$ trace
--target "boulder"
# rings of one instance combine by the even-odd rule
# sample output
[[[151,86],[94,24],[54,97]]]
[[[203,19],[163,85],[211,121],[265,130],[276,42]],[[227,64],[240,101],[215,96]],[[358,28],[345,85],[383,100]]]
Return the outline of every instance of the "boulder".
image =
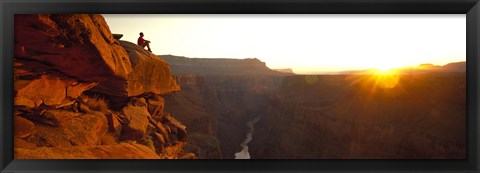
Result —
[[[174,133],[177,140],[184,141],[186,140],[187,131],[187,127],[182,123],[176,119],[168,113],[163,117],[166,119],[166,127],[170,127],[169,128],[171,132],[169,133]]]
[[[152,95],[154,96],[149,97],[147,101],[148,106],[148,110],[151,116],[152,115],[153,117],[158,116],[162,116],[163,114],[164,108],[165,104],[164,106],[165,101],[164,100],[161,96],[157,95]]]
[[[40,124],[36,125],[36,132],[33,138],[28,138],[27,141],[35,143],[39,146],[56,147],[81,146],[94,146],[100,144],[101,138],[108,130],[108,122],[105,116],[101,112],[79,113],[59,109],[57,110],[49,110],[44,113],[44,115],[52,120],[52,121],[57,123],[56,127],[50,125]]]
[[[155,144],[155,146],[163,146],[166,142],[164,138],[161,134],[157,133],[155,133],[154,132],[153,137]]]
[[[19,116],[14,116],[14,136],[17,137],[21,138],[25,138],[35,133],[35,127],[34,123],[29,120],[26,119]]]
[[[29,108],[33,108],[38,107],[43,104],[49,106],[56,107],[60,107],[67,106],[73,104],[75,99],[81,95],[81,93],[97,85],[97,83],[81,83],[75,80],[67,79],[62,79],[58,77],[43,75],[40,78],[32,80],[17,80],[14,82],[15,88],[15,94],[16,92],[14,103],[17,106],[21,106]]]
[[[37,145],[34,143],[28,142],[25,140],[18,137],[15,137],[14,140],[14,148],[23,148],[32,149],[37,148]]]
[[[167,130],[166,130],[164,126],[161,122],[157,122],[155,125],[155,126],[157,130],[163,137],[167,144],[168,143],[170,142],[169,136],[168,138],[169,134]]]
[[[166,113],[164,117],[168,123],[169,123],[175,127],[179,128],[181,130],[186,131],[187,127],[182,123],[173,117],[170,113]]]
[[[124,143],[120,144],[112,145],[92,146],[88,147],[83,146],[67,147],[42,147],[33,149],[15,148],[14,153],[15,159],[161,159],[158,155],[146,146],[138,144],[133,144]]]
[[[110,112],[106,114],[106,115],[108,122],[110,131],[114,133],[116,135],[120,135],[122,130],[122,125],[115,114],[111,112]]]
[[[160,94],[168,93],[180,90],[180,87],[173,78],[170,72],[169,64],[141,47],[133,43],[124,41],[119,41],[128,53],[133,71],[124,79],[124,85],[119,91],[117,88],[118,83],[113,83],[109,81],[101,82],[99,86],[95,88],[96,91],[111,95],[120,96],[136,96],[147,93]]]
[[[145,99],[146,98],[140,97],[133,97],[130,99],[130,103],[134,106],[147,107],[147,103]]]
[[[163,152],[159,154],[160,157],[164,159],[177,159],[181,158],[182,151],[186,144],[185,142],[179,142],[175,144],[164,148]]]
[[[127,117],[129,123],[125,125],[122,131],[121,139],[124,140],[135,140],[143,138],[146,134],[149,121],[148,117],[150,116],[148,112],[146,107],[134,106],[130,104],[129,105],[123,108],[122,110],[123,114]]]

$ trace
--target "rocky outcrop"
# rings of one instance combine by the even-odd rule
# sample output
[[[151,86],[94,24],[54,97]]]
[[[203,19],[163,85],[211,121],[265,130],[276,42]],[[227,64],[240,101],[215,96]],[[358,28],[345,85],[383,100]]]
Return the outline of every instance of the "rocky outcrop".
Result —
[[[36,128],[36,133],[32,137],[27,139],[28,142],[34,143],[38,146],[56,147],[79,146],[95,146],[100,144],[101,138],[107,131],[108,125],[105,115],[100,112],[81,113],[77,113],[66,110],[58,109],[50,109],[41,114],[24,115],[31,119],[39,125]]]
[[[162,94],[178,90],[178,86],[171,77],[168,64],[158,58],[152,54],[142,51],[140,47],[124,42],[115,39],[111,33],[107,24],[101,15],[92,15],[85,14],[81,15],[16,15],[15,20],[15,59],[21,64],[17,66],[16,76],[27,74],[23,71],[28,71],[30,75],[38,75],[44,73],[54,74],[58,76],[71,78],[85,82],[99,82],[94,90],[101,93],[119,96],[135,96],[144,93]]]
[[[73,104],[74,100],[80,96],[82,92],[91,88],[98,84],[94,82],[90,83],[78,82],[77,80],[67,79],[62,79],[57,76],[53,76],[41,75],[38,79],[28,80],[16,80],[14,84],[15,88],[16,97],[14,102],[16,106],[20,106],[30,108],[38,107],[41,105],[51,106],[57,108]]]
[[[16,148],[14,152],[16,159],[161,159],[158,155],[147,147],[143,145],[137,144],[121,143],[123,144],[112,145],[108,145],[89,147],[79,146],[59,148],[61,147],[43,147],[32,149]]]
[[[129,105],[125,107],[124,107],[122,111],[122,112],[126,117],[128,122],[126,126],[124,126],[122,133],[122,138],[128,140],[134,139],[138,139],[142,138],[146,135],[147,129],[149,123],[149,119],[148,118],[150,115],[147,110],[145,105],[143,106]]]
[[[120,36],[111,34],[106,22],[101,15],[86,15],[15,15],[15,55],[14,59],[15,89],[15,140],[15,159],[118,159],[122,158],[155,159],[195,158],[192,154],[183,152],[188,128],[164,110],[163,94],[180,90],[171,74],[168,63],[132,43],[118,40]]]
[[[178,86],[170,73],[170,68],[168,63],[133,43],[124,41],[119,41],[120,45],[128,52],[128,56],[130,59],[132,70],[126,77],[121,79],[120,86],[118,81],[105,81],[100,83],[98,87],[94,88],[94,91],[116,96],[136,96],[147,93],[157,94],[163,94],[180,90],[179,86]]]
[[[57,73],[87,81],[100,81],[119,80],[126,77],[133,70],[127,53],[113,37],[105,20],[99,15],[91,15],[85,14],[83,15],[19,15],[15,16],[15,57],[24,60],[37,62],[44,65],[42,71],[49,70]]]

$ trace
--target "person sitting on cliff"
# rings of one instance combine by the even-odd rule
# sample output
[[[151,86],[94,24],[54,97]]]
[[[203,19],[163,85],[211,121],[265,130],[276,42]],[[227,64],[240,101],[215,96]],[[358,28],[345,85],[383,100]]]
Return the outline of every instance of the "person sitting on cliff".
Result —
[[[137,44],[143,48],[145,48],[145,45],[148,49],[148,51],[152,52],[149,44],[150,42],[149,40],[145,40],[143,39],[144,35],[143,32],[140,32],[140,36],[137,41]]]

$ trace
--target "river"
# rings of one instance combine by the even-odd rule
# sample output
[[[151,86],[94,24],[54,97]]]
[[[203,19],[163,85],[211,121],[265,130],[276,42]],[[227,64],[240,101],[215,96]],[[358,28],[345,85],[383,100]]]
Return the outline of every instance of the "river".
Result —
[[[239,152],[235,153],[235,159],[250,159],[250,155],[248,151],[248,143],[253,139],[254,125],[255,123],[259,121],[261,117],[259,116],[258,116],[253,119],[247,122],[247,128],[248,126],[246,138],[244,140],[240,145],[242,148],[243,149]]]

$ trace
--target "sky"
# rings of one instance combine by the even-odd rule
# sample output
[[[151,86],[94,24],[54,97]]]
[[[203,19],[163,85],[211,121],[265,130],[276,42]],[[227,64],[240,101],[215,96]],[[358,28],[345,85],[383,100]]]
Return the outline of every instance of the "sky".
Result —
[[[136,43],[140,31],[145,34],[144,38],[151,41],[151,47],[154,54],[161,55],[168,54],[193,58],[257,58],[266,63],[268,67],[274,69],[291,68],[297,74],[308,74],[354,70],[360,70],[373,68],[382,69],[412,66],[428,63],[436,65],[444,65],[451,62],[466,61],[466,19],[465,14],[442,14],[430,15],[420,14],[416,15],[402,14],[383,15],[367,14],[348,15],[344,14],[272,14],[266,15],[252,14],[108,14],[103,14],[112,32],[125,35],[121,39]]]

